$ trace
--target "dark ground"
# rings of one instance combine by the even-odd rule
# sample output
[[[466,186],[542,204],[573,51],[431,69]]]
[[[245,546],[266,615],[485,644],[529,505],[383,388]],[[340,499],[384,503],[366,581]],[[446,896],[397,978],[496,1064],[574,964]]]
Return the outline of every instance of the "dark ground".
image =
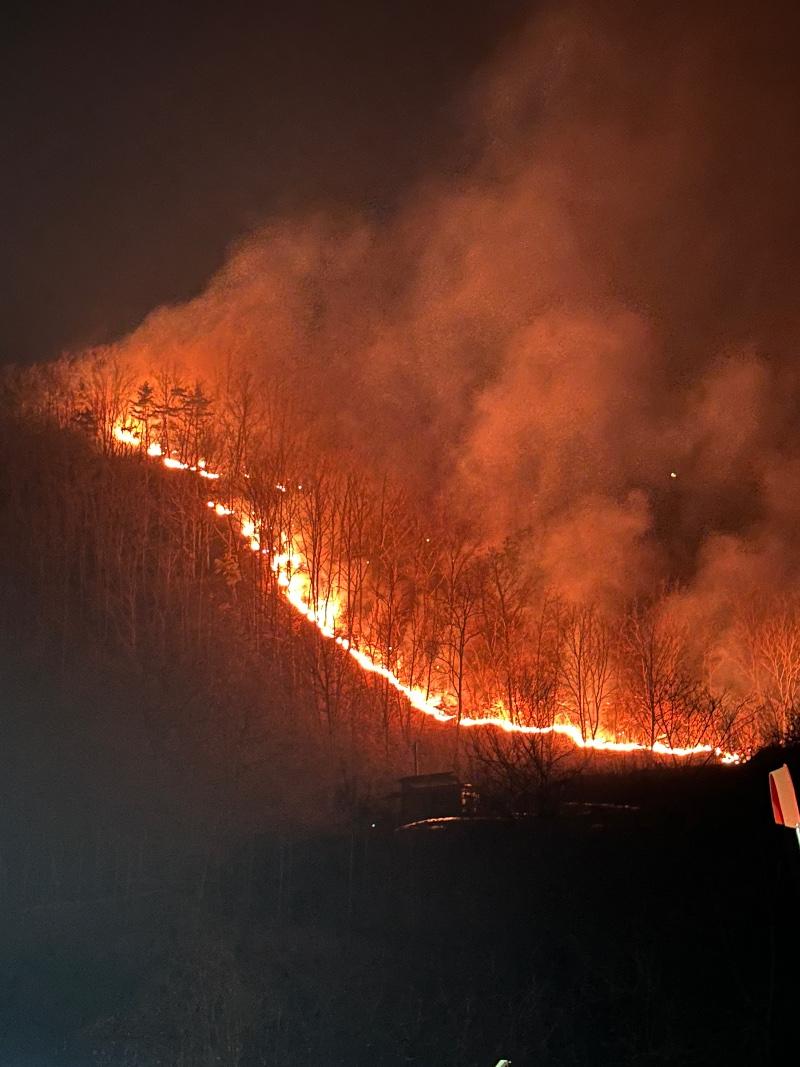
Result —
[[[771,1064],[790,1033],[796,999],[797,907],[800,891],[800,854],[794,834],[771,823],[766,776],[787,754],[764,753],[744,768],[667,771],[581,780],[582,799],[638,805],[631,809],[569,804],[554,819],[451,825],[444,829],[390,832],[360,826],[351,834],[274,834],[249,840],[201,875],[187,868],[182,884],[165,884],[152,871],[149,892],[126,892],[124,877],[108,870],[106,891],[89,900],[63,889],[60,903],[16,908],[8,893],[2,932],[2,1064],[154,1064],[158,1063],[437,1064],[492,1067],[502,1054],[515,1064]]]

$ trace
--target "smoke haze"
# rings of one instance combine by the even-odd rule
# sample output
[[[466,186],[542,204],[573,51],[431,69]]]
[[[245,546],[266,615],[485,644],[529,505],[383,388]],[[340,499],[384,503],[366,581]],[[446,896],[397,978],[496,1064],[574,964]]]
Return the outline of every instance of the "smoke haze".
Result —
[[[790,9],[777,6],[648,10],[633,4],[594,4],[540,11],[514,41],[509,40],[464,96],[461,158],[458,165],[420,180],[393,217],[380,219],[343,210],[271,221],[236,248],[202,295],[186,304],[158,309],[117,348],[144,370],[173,362],[211,379],[231,360],[251,363],[260,376],[287,380],[324,438],[375,471],[390,470],[418,492],[474,517],[490,540],[523,530],[532,566],[567,595],[587,599],[638,595],[675,578],[684,584],[673,604],[695,625],[716,625],[734,590],[783,588],[796,581],[798,477],[796,338],[798,111]]]

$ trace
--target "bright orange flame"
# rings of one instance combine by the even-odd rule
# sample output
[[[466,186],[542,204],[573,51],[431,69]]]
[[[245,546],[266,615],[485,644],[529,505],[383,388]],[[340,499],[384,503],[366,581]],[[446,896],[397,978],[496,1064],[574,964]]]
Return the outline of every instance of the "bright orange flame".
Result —
[[[137,437],[135,433],[127,428],[115,426],[113,430],[113,435],[118,441],[131,447],[139,447],[141,443],[141,439]]]
[[[207,480],[216,480],[220,478],[220,473],[207,470],[207,462],[204,458],[199,458],[196,465],[185,463],[173,455],[164,456],[161,444],[154,440],[147,446],[146,455],[151,458],[160,458],[164,466],[169,469],[186,470],[196,473]],[[133,448],[140,448],[143,442],[141,437],[134,431],[125,426],[115,425],[112,432],[115,439],[121,443]]]
[[[673,747],[660,740],[651,745],[632,741],[619,741],[602,737],[584,738],[577,724],[557,723],[542,727],[512,722],[502,701],[496,701],[494,706],[498,713],[478,716],[458,716],[443,709],[444,696],[427,693],[420,688],[406,685],[375,656],[362,651],[346,638],[336,633],[336,622],[340,609],[339,597],[331,596],[322,604],[313,604],[311,580],[306,562],[294,539],[284,536],[279,550],[271,555],[270,566],[286,599],[296,612],[315,625],[323,636],[334,641],[366,672],[377,675],[407,699],[416,710],[442,723],[457,722],[464,727],[492,727],[511,734],[563,736],[580,749],[621,753],[648,752],[678,758],[713,755],[724,764],[740,763],[742,755],[707,744],[684,747]],[[241,503],[233,502],[229,505],[209,499],[206,506],[220,516],[232,516],[252,551],[268,554],[262,547],[256,523]],[[160,459],[165,468],[190,471],[208,479],[219,479],[220,473],[207,471],[205,459],[191,466],[174,457],[163,455],[161,445],[154,441],[147,449],[148,456]],[[129,447],[140,447],[141,439],[125,427],[114,427],[114,437]],[[288,487],[278,482],[276,489],[285,494]]]

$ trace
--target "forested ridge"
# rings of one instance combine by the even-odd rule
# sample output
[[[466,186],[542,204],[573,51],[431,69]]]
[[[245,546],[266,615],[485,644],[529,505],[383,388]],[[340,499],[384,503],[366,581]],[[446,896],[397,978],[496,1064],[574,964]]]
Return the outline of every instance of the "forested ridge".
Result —
[[[386,471],[364,470],[341,443],[320,437],[297,396],[285,383],[261,380],[241,366],[209,385],[166,370],[146,378],[101,352],[7,375],[5,407],[32,431],[64,430],[62,459],[41,462],[54,483],[50,501],[65,529],[57,550],[42,544],[40,567],[57,567],[65,598],[59,628],[68,632],[70,607],[104,616],[99,626],[131,651],[143,642],[143,611],[156,625],[162,654],[170,642],[176,651],[192,640],[209,652],[214,642],[207,600],[235,620],[255,652],[282,649],[282,663],[293,663],[289,635],[298,632],[282,611],[280,577],[271,561],[280,550],[297,553],[307,586],[306,595],[317,614],[333,618],[336,631],[427,696],[436,695],[455,718],[492,714],[520,724],[575,723],[584,739],[602,737],[686,747],[704,743],[745,753],[792,733],[800,678],[798,599],[791,593],[759,598],[742,589],[741,600],[705,626],[693,625],[683,609],[681,583],[660,584],[646,597],[578,601],[539,573],[527,549],[537,531],[512,529],[502,544],[488,542],[478,515],[470,519],[468,503],[412,491]],[[350,670],[336,650],[321,644],[314,669],[302,676],[313,683],[315,707],[330,736],[342,731],[362,701],[362,683],[348,693]],[[407,746],[425,724],[386,686],[379,718],[387,738],[395,727]],[[146,461],[153,448],[164,463],[203,472],[204,478],[176,476],[171,484]],[[212,500],[223,505],[238,501],[248,520],[244,534],[233,517],[226,525],[210,506]],[[61,471],[81,440],[87,446],[85,470]],[[92,469],[110,480],[100,491]],[[253,534],[263,551],[247,552]]]

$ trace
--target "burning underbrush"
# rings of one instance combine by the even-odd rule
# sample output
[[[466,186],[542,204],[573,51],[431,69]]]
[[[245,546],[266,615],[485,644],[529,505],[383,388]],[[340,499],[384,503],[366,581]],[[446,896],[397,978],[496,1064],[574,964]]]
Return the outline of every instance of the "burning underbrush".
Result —
[[[380,733],[384,755],[397,744],[409,751],[436,723],[448,725],[434,757],[456,767],[472,760],[545,779],[558,763],[577,764],[590,752],[648,759],[737,761],[766,740],[790,733],[794,693],[780,689],[779,647],[769,646],[775,615],[745,604],[735,620],[739,650],[753,650],[749,687],[720,685],[719,664],[730,652],[712,643],[698,651],[698,637],[669,614],[677,591],[660,587],[648,598],[625,602],[575,602],[545,582],[525,553],[530,535],[510,531],[505,543],[493,545],[447,501],[419,500],[391,480],[360,471],[296,420],[278,391],[244,373],[212,389],[165,373],[139,383],[112,360],[95,356],[14,375],[6,382],[9,402],[28,426],[50,425],[94,442],[94,465],[128,470],[141,497],[132,515],[114,522],[104,488],[58,519],[77,536],[85,522],[103,531],[95,562],[130,558],[123,589],[103,593],[104,626],[135,647],[144,616],[151,612],[144,576],[166,572],[155,617],[203,632],[203,610],[191,607],[195,582],[205,583],[245,645],[288,661],[293,682],[312,693],[313,712],[329,738]],[[60,553],[64,574],[86,572],[84,539],[71,555]],[[301,667],[287,651],[299,634],[313,653]]]

